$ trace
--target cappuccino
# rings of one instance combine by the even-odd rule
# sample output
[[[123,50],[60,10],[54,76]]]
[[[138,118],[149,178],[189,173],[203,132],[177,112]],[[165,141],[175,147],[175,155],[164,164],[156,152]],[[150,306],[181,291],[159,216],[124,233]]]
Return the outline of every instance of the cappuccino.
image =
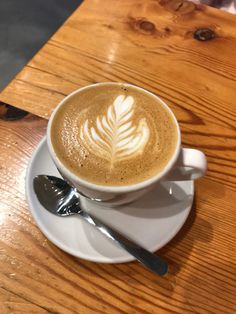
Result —
[[[120,186],[136,184],[146,180],[158,174],[164,169],[176,150],[178,136],[176,124],[172,115],[164,105],[153,95],[133,86],[122,84],[107,83],[103,85],[94,85],[81,90],[68,99],[57,111],[52,123],[51,132],[52,145],[58,158],[70,171],[83,180],[99,185]]]

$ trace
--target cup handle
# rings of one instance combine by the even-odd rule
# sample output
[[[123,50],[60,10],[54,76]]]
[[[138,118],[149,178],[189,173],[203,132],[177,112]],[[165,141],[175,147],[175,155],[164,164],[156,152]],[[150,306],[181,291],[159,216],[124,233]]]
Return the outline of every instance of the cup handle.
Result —
[[[168,174],[165,178],[165,180],[182,181],[189,180],[193,180],[197,179],[201,177],[206,173],[207,167],[207,160],[205,154],[199,150],[186,148],[181,148],[180,154],[174,167]]]

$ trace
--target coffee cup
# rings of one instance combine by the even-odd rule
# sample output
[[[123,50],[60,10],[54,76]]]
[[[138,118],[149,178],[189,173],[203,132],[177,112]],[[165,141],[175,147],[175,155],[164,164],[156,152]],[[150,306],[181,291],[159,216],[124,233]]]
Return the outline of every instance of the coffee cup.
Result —
[[[155,186],[162,180],[194,180],[204,175],[207,167],[206,155],[199,150],[181,147],[181,135],[179,125],[172,111],[159,97],[144,89],[130,84],[105,82],[94,84],[78,89],[63,99],[55,109],[50,118],[47,129],[47,142],[50,154],[58,170],[64,179],[74,186],[83,197],[111,206],[120,205],[134,201]]]

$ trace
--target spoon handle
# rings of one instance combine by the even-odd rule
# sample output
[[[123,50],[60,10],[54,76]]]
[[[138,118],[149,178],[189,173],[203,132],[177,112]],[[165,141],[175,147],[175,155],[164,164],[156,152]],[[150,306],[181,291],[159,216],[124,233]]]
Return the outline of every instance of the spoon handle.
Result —
[[[78,214],[82,216],[88,223],[94,226],[104,235],[118,244],[129,253],[133,256],[141,263],[146,267],[158,275],[162,276],[166,274],[168,270],[168,264],[164,260],[135,243],[131,240],[125,237],[117,231],[108,226],[103,223],[98,219],[90,214],[86,212],[81,210]]]

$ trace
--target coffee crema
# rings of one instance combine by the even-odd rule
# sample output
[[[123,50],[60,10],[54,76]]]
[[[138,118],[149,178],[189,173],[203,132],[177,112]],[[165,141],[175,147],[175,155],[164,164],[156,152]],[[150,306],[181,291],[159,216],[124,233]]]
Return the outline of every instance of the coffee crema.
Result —
[[[177,128],[172,116],[158,99],[142,90],[129,85],[108,83],[104,85],[94,85],[79,92],[71,97],[58,110],[53,120],[51,130],[51,139],[54,150],[60,160],[69,170],[82,179],[100,185],[118,186],[135,184],[146,180],[162,171],[170,160],[176,148],[177,142]]]

